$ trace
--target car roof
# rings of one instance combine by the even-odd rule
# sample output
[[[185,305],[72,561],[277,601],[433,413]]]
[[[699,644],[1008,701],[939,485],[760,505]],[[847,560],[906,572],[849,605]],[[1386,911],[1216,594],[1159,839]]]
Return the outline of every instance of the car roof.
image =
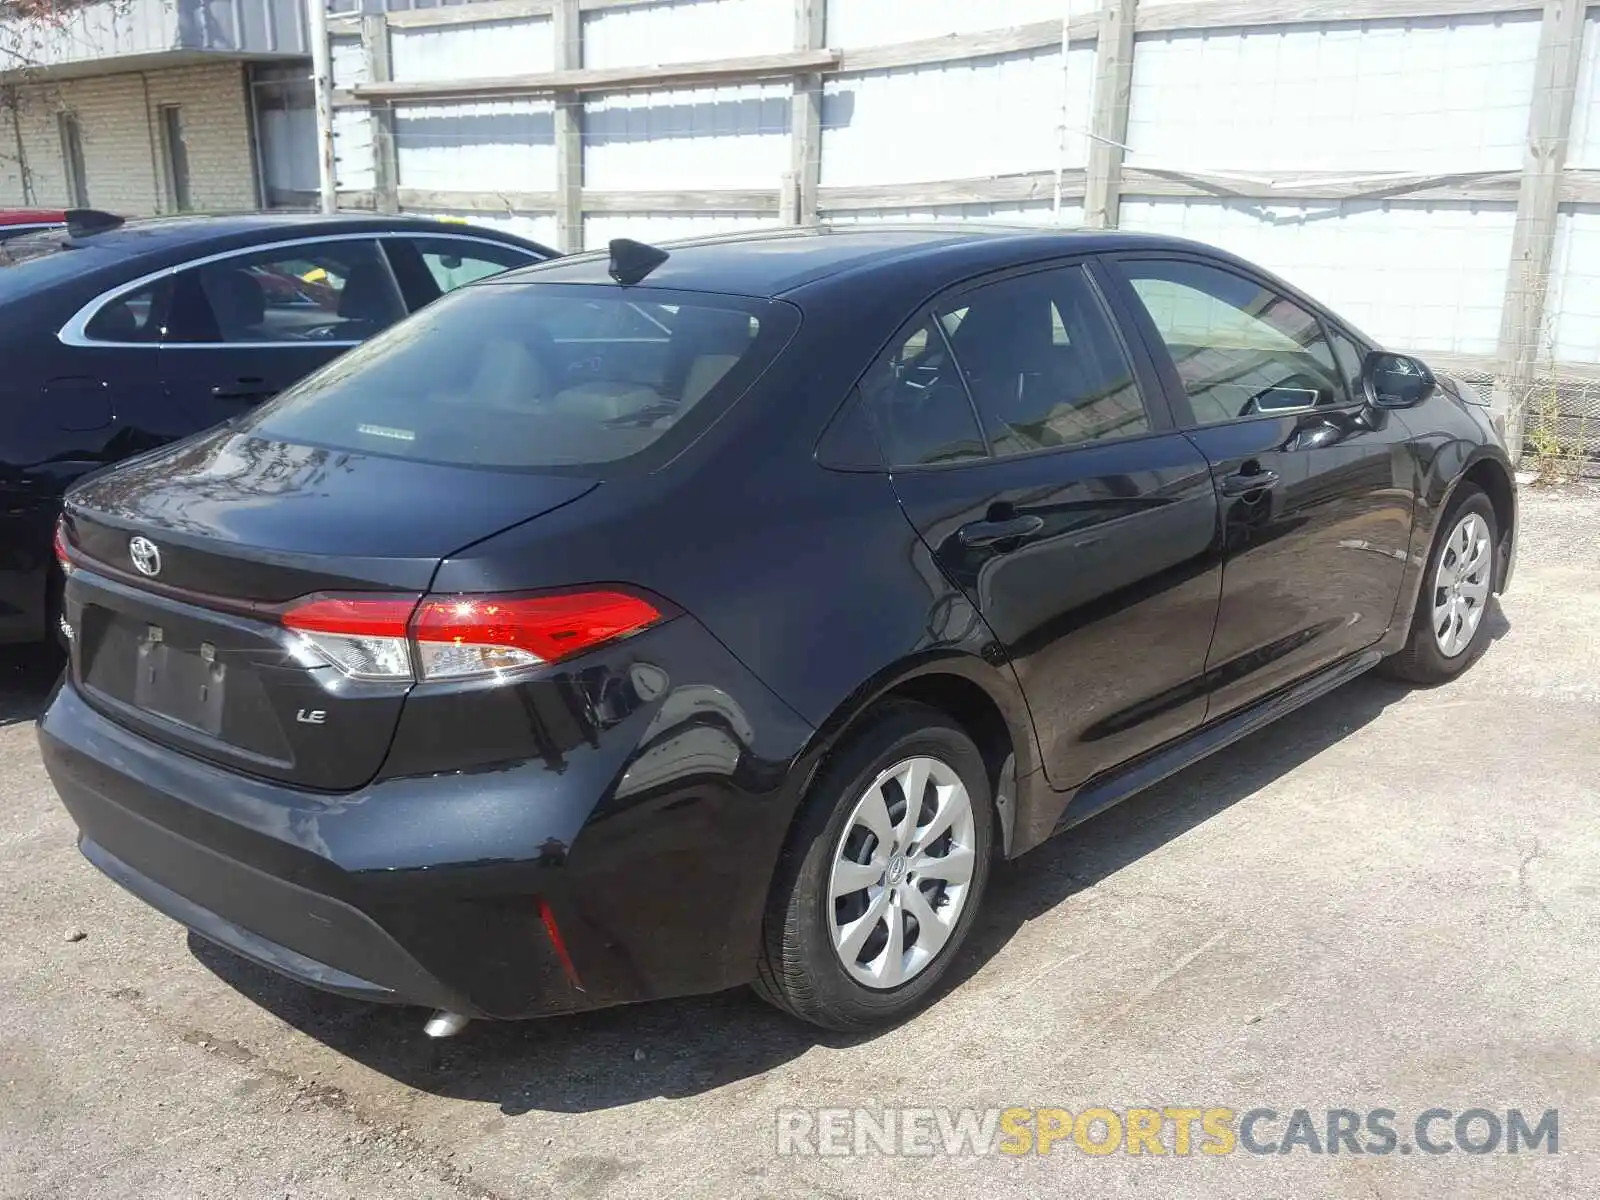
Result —
[[[1175,248],[1190,245],[1177,239],[1120,232],[1033,226],[962,224],[840,224],[734,234],[660,244],[671,255],[650,273],[642,286],[772,297],[860,268],[936,258],[956,260],[979,271],[1065,254],[1157,245]],[[517,282],[610,284],[608,250],[597,250],[519,269],[483,282],[487,284]]]
[[[318,214],[269,212],[225,215],[189,215],[134,219],[115,227],[74,236],[74,244],[120,255],[132,255],[179,249],[192,244],[245,242],[259,236],[265,241],[324,234],[415,229],[486,234],[492,238],[524,243],[528,240],[491,229],[422,217],[368,214]]]

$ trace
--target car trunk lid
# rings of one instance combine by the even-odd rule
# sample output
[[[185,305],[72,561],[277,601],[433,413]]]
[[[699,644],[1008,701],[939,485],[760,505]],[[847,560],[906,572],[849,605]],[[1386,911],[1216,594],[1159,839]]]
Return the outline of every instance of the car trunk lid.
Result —
[[[290,602],[314,594],[380,593],[416,598],[425,593],[443,556],[576,499],[597,486],[593,478],[442,466],[252,437],[222,429],[131,463],[74,489],[66,505],[67,539],[81,568],[69,582],[67,615],[74,633],[71,672],[87,699],[120,723],[174,747],[241,770],[315,789],[348,790],[366,783],[382,765],[411,682],[353,678],[311,654],[279,618]]]

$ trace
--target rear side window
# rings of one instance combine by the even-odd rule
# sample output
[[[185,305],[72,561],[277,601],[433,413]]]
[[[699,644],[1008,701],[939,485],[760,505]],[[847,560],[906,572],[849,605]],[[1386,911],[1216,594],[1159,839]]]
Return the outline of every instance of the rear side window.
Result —
[[[783,348],[798,322],[794,309],[777,302],[647,289],[511,284],[473,287],[449,294],[396,328],[313,375],[258,411],[245,428],[261,436],[449,464],[531,468],[586,467],[629,459],[661,444],[664,452],[682,444],[746,388]]]
[[[171,280],[164,278],[147,286],[121,296],[102,306],[90,320],[84,331],[85,337],[92,341],[114,343],[151,343],[159,341],[161,336],[161,315]]]
[[[864,377],[859,387],[888,465],[895,467],[940,465],[986,458],[987,451],[972,405],[946,341],[930,313],[906,334],[900,334]]]
[[[1082,266],[1070,266],[1009,278],[966,293],[940,316],[996,457],[1140,435],[1151,429],[1129,362],[1111,320]]]

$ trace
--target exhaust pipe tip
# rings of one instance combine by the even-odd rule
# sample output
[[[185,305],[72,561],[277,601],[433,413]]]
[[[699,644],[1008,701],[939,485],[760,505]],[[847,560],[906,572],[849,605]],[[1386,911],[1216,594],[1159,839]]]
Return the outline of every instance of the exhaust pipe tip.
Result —
[[[429,1038],[436,1039],[450,1038],[456,1035],[470,1023],[471,1018],[461,1014],[444,1010],[436,1010],[424,1025],[424,1032]]]

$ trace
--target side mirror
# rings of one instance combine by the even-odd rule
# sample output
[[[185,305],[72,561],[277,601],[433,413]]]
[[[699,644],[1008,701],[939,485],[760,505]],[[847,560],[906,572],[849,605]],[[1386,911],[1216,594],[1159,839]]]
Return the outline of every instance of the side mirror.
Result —
[[[1375,351],[1367,355],[1364,363],[1362,381],[1368,402],[1379,408],[1405,408],[1420,404],[1431,396],[1437,386],[1435,378],[1427,365],[1415,358],[1383,351]]]

